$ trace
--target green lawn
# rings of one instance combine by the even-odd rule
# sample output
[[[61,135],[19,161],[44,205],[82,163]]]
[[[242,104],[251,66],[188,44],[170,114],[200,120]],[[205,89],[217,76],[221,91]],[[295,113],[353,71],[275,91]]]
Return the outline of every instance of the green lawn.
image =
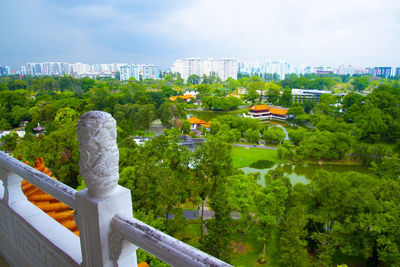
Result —
[[[257,240],[256,228],[254,226],[249,232],[245,234],[242,242],[240,235],[237,233],[234,234],[233,239],[233,253],[231,263],[234,266],[252,267],[253,266],[279,266],[278,257],[278,249],[276,243],[276,236],[274,233],[272,240],[268,243],[266,248],[268,259],[268,263],[264,264],[260,264],[258,261],[259,256],[262,250],[263,244],[262,242]]]
[[[286,162],[286,161],[278,159],[277,151],[275,150],[264,149],[258,148],[253,148],[251,147],[247,149],[243,147],[238,147],[232,146],[232,153],[233,165],[235,168],[239,168],[246,167],[255,162],[259,160],[269,160],[274,162],[281,163]]]

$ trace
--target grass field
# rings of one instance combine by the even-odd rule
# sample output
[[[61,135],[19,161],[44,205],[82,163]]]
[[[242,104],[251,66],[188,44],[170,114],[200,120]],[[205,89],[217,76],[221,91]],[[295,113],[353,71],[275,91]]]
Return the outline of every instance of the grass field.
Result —
[[[247,149],[243,147],[237,147],[233,146],[232,149],[232,153],[233,165],[235,168],[239,168],[246,167],[255,162],[259,160],[269,160],[278,163],[283,163],[287,161],[278,159],[277,151],[275,150],[264,149],[258,148],[253,148],[251,147]]]
[[[259,264],[257,260],[262,249],[262,243],[259,241],[257,241],[256,229],[254,226],[249,232],[244,235],[242,241],[240,234],[236,233],[233,234],[232,245],[232,255],[231,264],[234,266],[277,266],[277,253],[278,253],[275,240],[267,245],[267,252],[269,260],[269,264]],[[176,238],[190,245],[195,247],[200,248],[200,220],[189,220],[186,226],[185,230],[175,235]]]

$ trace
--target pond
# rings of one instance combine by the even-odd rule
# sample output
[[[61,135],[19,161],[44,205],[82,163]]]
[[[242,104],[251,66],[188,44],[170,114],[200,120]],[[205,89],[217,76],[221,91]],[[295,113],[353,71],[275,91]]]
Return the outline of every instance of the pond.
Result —
[[[314,174],[318,170],[326,170],[332,172],[346,172],[353,171],[361,173],[372,173],[369,169],[363,166],[359,165],[332,165],[328,164],[324,165],[312,164],[289,164],[291,165],[283,164],[275,164],[273,167],[264,169],[258,169],[247,167],[240,168],[246,174],[260,172],[260,178],[258,181],[259,185],[265,186],[264,176],[269,170],[273,170],[279,166],[283,169],[284,173],[290,180],[293,185],[297,183],[309,184],[310,180]]]

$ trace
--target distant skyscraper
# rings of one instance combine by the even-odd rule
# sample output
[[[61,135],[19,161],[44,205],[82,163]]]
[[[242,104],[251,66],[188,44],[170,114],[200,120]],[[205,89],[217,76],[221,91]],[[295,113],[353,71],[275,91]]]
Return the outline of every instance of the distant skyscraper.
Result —
[[[139,80],[139,68],[137,65],[133,65],[129,64],[130,65],[125,65],[120,67],[120,80],[130,80],[128,79],[132,77],[135,78],[137,80]]]
[[[215,60],[211,59],[203,60],[199,58],[188,58],[181,60],[176,60],[171,67],[171,72],[176,73],[180,73],[181,77],[186,81],[190,75],[197,75],[201,77],[204,75],[216,74],[220,79],[224,81],[230,77],[237,79],[238,70],[239,66],[238,61],[234,59],[227,59]]]
[[[9,67],[4,65],[0,65],[0,76],[6,76],[11,74],[11,72]]]
[[[400,67],[396,67],[395,72],[395,76],[400,76]]]
[[[123,65],[119,67],[120,73],[120,80],[127,80],[132,77],[136,79],[136,80],[145,79],[159,79],[159,70],[158,66],[154,65],[146,65],[130,64],[126,64],[128,65]]]
[[[374,67],[376,68],[371,68],[370,73],[373,76],[379,76],[387,78],[391,76],[392,74],[392,68],[390,67]]]
[[[370,69],[370,74],[374,76],[379,76],[387,78],[391,76],[392,68],[390,67],[375,67]]]
[[[287,62],[282,60],[276,61],[272,61],[268,59],[263,62],[244,62],[240,64],[239,71],[241,73],[251,75],[279,74],[278,75],[280,79],[284,79],[286,74],[293,73],[300,74],[304,74],[304,68],[295,67],[291,65]]]
[[[158,79],[159,77],[159,70],[157,66],[155,65],[142,65],[141,68],[142,66],[143,79]]]
[[[350,76],[354,75],[355,71],[355,68],[354,67],[350,65],[346,66],[347,65],[343,65],[339,66],[338,70],[338,74],[341,75],[350,75]]]

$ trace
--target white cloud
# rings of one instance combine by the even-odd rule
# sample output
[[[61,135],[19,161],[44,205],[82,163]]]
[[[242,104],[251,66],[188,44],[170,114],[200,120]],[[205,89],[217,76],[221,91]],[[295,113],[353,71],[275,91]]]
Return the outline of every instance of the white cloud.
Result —
[[[369,65],[400,65],[400,54],[397,49],[400,45],[400,0],[250,0],[245,1],[233,0],[181,0],[171,4],[161,0],[153,2],[143,0],[95,1],[82,1],[72,4],[68,1],[54,2],[47,0],[17,0],[0,4],[0,13],[10,25],[4,28],[7,38],[0,44],[2,53],[0,57],[9,60],[16,57],[32,60],[46,55],[49,59],[66,60],[77,60],[97,62],[115,60],[130,62],[138,60],[166,65],[175,58],[194,56],[205,57],[233,57],[246,60],[283,59],[295,64],[323,64],[334,65],[338,64]],[[20,35],[13,34],[13,28],[19,29]],[[10,53],[8,48],[15,46],[19,47]]]
[[[204,50],[215,51],[228,51],[233,56],[244,58],[284,58],[297,63],[329,63],[333,64],[348,63],[355,61],[360,64],[372,63],[370,59],[377,64],[393,64],[400,61],[396,49],[400,44],[398,35],[400,28],[398,13],[400,5],[398,1],[352,0],[323,1],[315,0],[289,1],[264,1],[250,0],[246,1],[226,0],[215,1],[211,0],[198,1],[192,6],[176,10],[161,21],[168,35],[188,44],[198,42],[208,46]]]

